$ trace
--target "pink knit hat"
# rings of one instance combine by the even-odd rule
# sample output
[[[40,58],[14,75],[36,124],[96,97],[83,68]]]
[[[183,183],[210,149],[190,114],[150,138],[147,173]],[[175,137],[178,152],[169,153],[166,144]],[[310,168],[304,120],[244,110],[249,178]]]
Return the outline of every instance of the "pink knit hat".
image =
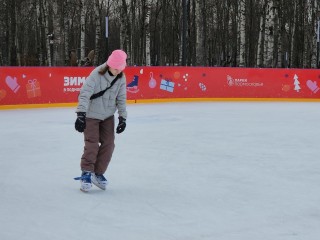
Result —
[[[125,69],[126,65],[126,61],[127,55],[124,51],[120,50],[114,50],[109,57],[106,63],[109,67],[123,71]]]

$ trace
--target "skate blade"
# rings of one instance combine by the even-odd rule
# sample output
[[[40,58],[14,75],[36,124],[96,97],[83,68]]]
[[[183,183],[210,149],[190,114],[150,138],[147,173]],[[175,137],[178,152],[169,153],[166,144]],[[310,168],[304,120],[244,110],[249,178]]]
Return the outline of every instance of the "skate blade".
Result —
[[[106,190],[107,189],[100,186],[99,185],[94,183],[95,182],[92,182],[94,185],[102,190]]]
[[[80,192],[81,191],[85,193],[88,193],[88,190],[85,190],[80,188]]]

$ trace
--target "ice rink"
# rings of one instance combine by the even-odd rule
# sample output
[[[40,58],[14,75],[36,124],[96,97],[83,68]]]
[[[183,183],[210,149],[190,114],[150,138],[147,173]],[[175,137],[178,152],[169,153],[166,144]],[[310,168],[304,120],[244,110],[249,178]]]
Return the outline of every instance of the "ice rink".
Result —
[[[95,187],[87,194],[79,190],[80,182],[72,179],[80,175],[80,159],[83,149],[83,135],[74,130],[75,108],[61,108],[0,111],[1,152],[0,157],[1,181],[0,214],[0,240],[83,240],[87,239],[120,240],[320,240],[320,103],[274,102],[209,102],[197,103],[128,104],[127,130],[116,137],[116,149],[106,175],[110,184],[105,192]]]

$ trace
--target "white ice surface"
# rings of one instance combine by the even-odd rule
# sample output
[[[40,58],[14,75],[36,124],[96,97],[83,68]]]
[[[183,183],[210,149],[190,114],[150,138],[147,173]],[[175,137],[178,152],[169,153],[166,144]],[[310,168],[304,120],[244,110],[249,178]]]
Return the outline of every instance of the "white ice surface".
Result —
[[[90,239],[121,240],[320,240],[320,103],[213,102],[209,103],[180,103],[128,105],[127,129],[124,133],[116,136],[116,147],[112,161],[106,174],[109,184],[105,192],[95,187],[87,195],[79,190],[79,182],[72,179],[80,174],[80,159],[83,149],[83,135],[74,130],[75,113],[73,108],[61,108],[0,111],[0,184],[1,188],[0,207],[0,240],[79,240]]]

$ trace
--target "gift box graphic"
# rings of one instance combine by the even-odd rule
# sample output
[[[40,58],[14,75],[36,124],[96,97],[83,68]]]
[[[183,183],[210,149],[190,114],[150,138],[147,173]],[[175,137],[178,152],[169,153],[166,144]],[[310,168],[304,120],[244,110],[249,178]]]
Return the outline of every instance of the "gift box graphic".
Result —
[[[174,87],[175,83],[168,80],[163,79],[161,80],[160,89],[170,92],[173,92],[174,91]]]
[[[34,80],[28,80],[28,83],[26,85],[27,94],[28,98],[32,98],[36,97],[41,96],[41,91],[39,81],[38,83],[36,79],[32,79]]]

